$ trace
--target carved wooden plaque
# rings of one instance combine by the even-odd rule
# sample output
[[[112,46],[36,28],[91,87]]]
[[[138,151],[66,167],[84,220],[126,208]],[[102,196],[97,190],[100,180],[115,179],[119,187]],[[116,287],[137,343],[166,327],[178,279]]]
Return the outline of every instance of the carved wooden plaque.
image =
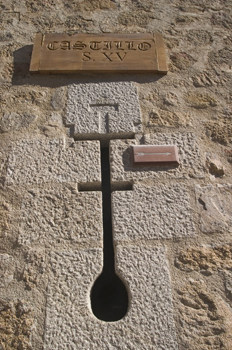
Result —
[[[153,72],[165,74],[167,70],[165,50],[162,36],[158,33],[154,35],[141,33],[135,34],[76,34],[72,35],[64,34],[50,34],[36,34],[32,55],[30,68],[30,72],[50,73],[89,72],[94,71],[107,72],[111,72],[115,71],[120,72]]]

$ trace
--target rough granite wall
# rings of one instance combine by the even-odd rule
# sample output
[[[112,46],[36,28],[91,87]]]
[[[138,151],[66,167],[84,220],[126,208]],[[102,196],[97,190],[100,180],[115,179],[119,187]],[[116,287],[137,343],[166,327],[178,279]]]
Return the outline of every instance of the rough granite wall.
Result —
[[[232,350],[232,119],[231,115],[232,67],[232,0],[83,0],[0,0],[0,7],[0,56],[0,152],[1,156],[0,169],[0,348],[6,350],[131,349]],[[135,134],[135,138],[121,140],[117,128],[117,115],[113,114],[112,127],[119,135],[118,139],[110,142],[111,181],[114,189],[129,183],[134,187],[129,191],[115,191],[112,196],[112,210],[116,265],[117,272],[122,276],[130,295],[129,313],[119,322],[107,323],[97,320],[91,311],[89,296],[91,287],[102,268],[102,214],[101,197],[100,142],[96,140],[81,141],[81,135],[72,135],[68,126],[71,117],[78,133],[82,125],[86,135],[89,126],[82,114],[78,117],[75,109],[81,108],[82,85],[91,91],[93,85],[105,83],[114,91],[115,86],[134,96],[127,113],[121,114],[123,130]],[[79,33],[112,33],[161,32],[164,38],[169,69],[166,76],[150,74],[95,74],[33,75],[28,72],[34,36],[36,32]],[[162,167],[134,169],[131,164],[130,145],[135,144],[178,144],[181,165],[177,168]],[[81,185],[93,190],[80,192]],[[105,130],[103,125],[101,131],[103,140]],[[97,87],[96,94],[102,90]]]

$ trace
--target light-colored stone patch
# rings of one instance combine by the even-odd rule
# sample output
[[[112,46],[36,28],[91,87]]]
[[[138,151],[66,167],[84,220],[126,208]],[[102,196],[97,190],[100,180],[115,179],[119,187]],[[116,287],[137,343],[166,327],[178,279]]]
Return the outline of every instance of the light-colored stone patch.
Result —
[[[23,140],[13,143],[12,147],[10,151],[7,168],[6,185],[19,184],[31,184],[51,182],[93,182],[97,184],[101,182],[100,173],[101,175],[100,164],[100,149],[98,141],[81,141],[75,142],[71,139],[59,139],[38,138],[29,140]]]
[[[130,82],[114,82],[110,83],[98,83],[74,84],[69,86],[66,119],[66,125],[74,125],[74,134],[78,136],[78,134],[90,134],[94,135],[122,133],[128,133],[132,134],[136,132],[140,132],[142,127],[141,123],[140,110],[136,87]]]
[[[0,254],[0,288],[3,288],[7,286],[13,279],[14,275],[15,265],[13,257],[7,254]]]
[[[209,185],[202,187],[200,185],[196,185],[196,194],[197,204],[200,212],[201,220],[201,228],[202,232],[207,233],[212,233],[217,232],[221,233],[226,232],[232,232],[232,184],[226,184],[223,185],[219,184],[215,185],[217,186]]]
[[[193,211],[191,207],[188,191],[184,186],[178,185],[164,185],[160,184],[155,187],[146,187],[135,185],[133,191],[124,191],[114,192],[112,196],[113,226],[114,237],[115,241],[126,241],[146,239],[168,239],[176,237],[184,237],[193,236],[195,232],[193,220]]]
[[[158,165],[134,166],[132,160],[131,146],[139,143],[137,140],[111,140],[110,145],[111,173],[111,182],[135,181],[145,179],[155,179],[160,180],[167,178],[200,178],[204,177],[204,171],[202,159],[198,146],[196,136],[191,133],[174,133],[168,134],[158,133],[156,134],[149,134],[144,136],[144,144],[159,145],[177,145],[178,152],[180,161],[179,165],[168,164],[166,165]]]
[[[75,252],[56,252],[52,253],[51,267],[53,272],[48,290],[48,298],[46,314],[46,325],[44,350],[50,350],[105,349],[135,350],[139,349],[164,350],[178,350],[176,341],[169,273],[163,247],[132,247],[117,247],[116,254],[116,260],[117,270],[126,282],[131,298],[128,313],[123,319],[116,322],[104,322],[97,319],[92,313],[90,306],[90,289],[101,269],[102,257],[100,250],[91,250]]]
[[[28,245],[33,244],[46,245],[54,243],[61,240],[63,241],[76,242],[84,240],[91,240],[98,241],[102,239],[102,196],[101,192],[78,192],[67,186],[56,185],[30,189],[25,193],[21,209],[20,218],[19,236],[18,240],[20,244],[24,244]]]

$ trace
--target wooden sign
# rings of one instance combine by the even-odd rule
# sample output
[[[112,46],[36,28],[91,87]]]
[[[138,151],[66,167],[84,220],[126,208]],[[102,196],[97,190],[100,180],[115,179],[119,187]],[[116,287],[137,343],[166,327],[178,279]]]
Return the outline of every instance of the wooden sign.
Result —
[[[72,35],[64,34],[36,34],[32,55],[30,68],[30,72],[49,73],[90,72],[94,71],[105,72],[153,72],[165,74],[167,70],[165,50],[162,36],[158,33],[154,35],[141,33],[135,34],[76,34]]]

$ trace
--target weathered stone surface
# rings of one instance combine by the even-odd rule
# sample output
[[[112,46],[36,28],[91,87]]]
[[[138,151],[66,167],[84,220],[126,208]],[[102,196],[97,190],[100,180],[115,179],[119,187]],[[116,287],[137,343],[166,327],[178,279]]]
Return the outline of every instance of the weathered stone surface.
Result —
[[[15,129],[19,131],[25,131],[25,126],[34,125],[37,123],[42,122],[44,123],[48,112],[53,110],[50,105],[51,96],[51,92],[48,88],[38,89],[38,87],[33,87],[30,85],[22,87],[19,90],[15,87],[11,87],[11,89],[2,89],[0,98],[2,101],[2,111],[4,114],[2,120],[2,127],[6,128],[6,131],[13,131],[15,127]],[[23,58],[19,65],[23,66],[24,60]],[[12,63],[12,69],[15,69],[15,67]],[[7,121],[9,118],[9,126]]]
[[[206,125],[207,135],[209,135],[211,139],[215,142],[217,142],[224,145],[231,145],[232,143],[232,127],[231,120],[225,120],[221,119],[216,122],[214,121],[207,122]]]
[[[210,174],[214,175],[216,177],[222,177],[225,173],[225,168],[221,161],[213,156],[207,156],[207,164]]]
[[[230,349],[231,343],[231,310],[221,297],[220,299],[203,281],[190,279],[191,281],[187,283],[182,281],[182,285],[177,289],[178,297],[178,322],[180,325],[179,331],[180,343],[179,349],[183,350],[186,349],[218,350],[225,349]]]
[[[195,75],[192,77],[193,85],[196,87],[209,87],[213,85],[217,85],[220,84],[220,77],[216,76],[210,72],[206,71],[204,73],[204,71],[198,74],[199,75]]]
[[[140,110],[136,87],[130,82],[118,82],[114,83],[89,83],[76,85],[74,84],[69,86],[66,119],[66,125],[74,125],[74,134],[79,135],[88,134],[92,135],[111,134],[122,134],[127,133],[132,134],[141,131],[141,125]]]
[[[190,126],[191,124],[191,118],[190,114],[186,115],[182,113],[171,112],[163,109],[161,113],[159,112],[155,109],[153,109],[153,110],[149,112],[149,122],[150,126],[160,126],[165,127],[163,126],[175,128],[174,127],[178,128],[182,126]]]
[[[192,107],[196,109],[204,109],[210,107],[210,106],[213,107],[217,106],[217,102],[215,98],[212,96],[206,93],[202,93],[196,92],[192,93],[192,92],[188,94],[186,98],[187,103]]]
[[[216,26],[222,26],[228,29],[231,29],[232,27],[232,22],[231,18],[230,13],[224,11],[220,11],[216,13],[213,13],[211,19],[211,23]]]
[[[52,272],[48,292],[48,300],[46,313],[45,350],[90,349],[100,349],[119,348],[124,350],[131,349],[142,349],[147,348],[157,350],[173,350],[178,348],[176,341],[172,305],[170,282],[165,253],[163,247],[122,247],[117,248],[116,266],[117,270],[126,282],[131,298],[128,313],[122,320],[115,322],[103,322],[94,317],[90,308],[90,289],[101,269],[102,258],[100,250],[90,250],[75,252],[53,252],[51,258],[51,266]]]
[[[55,110],[59,110],[64,108],[65,106],[65,92],[66,92],[64,87],[56,89],[56,90],[52,96],[51,101],[51,105],[54,109]]]
[[[111,140],[110,145],[111,173],[111,179],[112,183],[126,181],[135,181],[143,179],[151,179],[158,180],[166,178],[187,178],[198,177],[200,178],[204,176],[202,161],[195,135],[191,133],[177,133],[169,134],[158,133],[156,134],[149,134],[144,136],[144,144],[157,145],[177,145],[180,163],[179,166],[172,165],[164,166],[148,166],[144,167],[140,166],[139,167],[133,166],[131,150],[131,145],[135,145],[139,143],[135,140]]]
[[[7,254],[0,254],[0,288],[3,288],[7,286],[13,279],[14,275],[15,265],[13,257]]]
[[[184,271],[201,271],[205,274],[207,270],[210,274],[212,271],[223,270],[221,269],[232,270],[232,245],[223,245],[221,246],[211,247],[207,246],[199,247],[189,247],[187,250],[181,251],[176,259],[175,265],[180,269]]]
[[[212,42],[212,38],[211,33],[203,29],[195,29],[193,30],[189,30],[187,33],[187,40],[188,40],[190,45],[193,45],[198,47],[203,45],[207,45],[211,43],[209,42]]]
[[[188,190],[180,185],[165,185],[159,184],[154,187],[145,187],[138,185],[134,186],[134,191],[124,191],[114,192],[112,196],[113,222],[113,226],[114,238],[116,242],[121,241],[128,241],[146,239],[164,239],[178,237],[184,237],[193,236],[195,232],[193,221],[193,211],[190,204]]]
[[[75,142],[71,139],[58,139],[36,138],[38,139],[23,140],[13,143],[11,150],[9,152],[9,158],[7,168],[6,185],[18,184],[31,184],[51,182],[91,182],[100,183],[100,150],[98,141],[89,141]]]
[[[230,271],[224,271],[224,280],[225,280],[224,282],[226,294],[227,298],[231,301],[232,301],[232,277],[231,268]]]
[[[232,164],[232,149],[226,149],[225,147],[224,152],[227,158],[228,162]]]
[[[149,13],[145,12],[140,9],[139,11],[135,11],[134,13],[122,12],[118,17],[118,22],[123,25],[128,26],[133,26],[137,24],[138,24],[142,27],[146,27],[150,21],[151,19]]]
[[[174,67],[178,68],[179,70],[183,70],[188,68],[192,66],[194,64],[195,60],[192,56],[185,52],[177,52],[173,53],[172,53],[170,57],[174,65]],[[171,67],[171,70],[175,70],[175,68]]]
[[[202,187],[199,185],[196,186],[196,194],[197,204],[200,212],[201,222],[201,228],[202,232],[206,233],[210,233],[219,232],[219,233],[228,232],[226,233],[232,232],[232,185],[228,184],[222,185],[219,184],[215,186],[209,185]]]
[[[18,243],[25,245],[53,246],[57,242],[75,242],[97,240],[102,241],[102,197],[101,192],[78,192],[67,186],[63,186],[56,184],[42,187],[32,188],[25,192],[20,214],[20,220]]]
[[[5,231],[9,228],[9,218],[11,209],[11,205],[1,193],[0,198],[0,232],[1,236],[3,235]],[[2,191],[2,188],[1,189]]]
[[[9,302],[9,301],[0,300],[0,345],[2,349],[7,350],[9,349],[16,350],[20,349],[25,350],[33,350],[30,339],[32,331],[34,319],[33,321],[32,310],[26,305],[24,301],[19,300],[15,302],[13,301]]]
[[[26,128],[32,123],[36,120],[36,116],[27,114],[20,114],[12,112],[13,113],[5,113],[2,118],[0,124],[0,129],[2,132],[6,132],[14,130],[19,130],[22,128]]]
[[[225,47],[217,51],[211,51],[209,55],[209,60],[212,65],[217,67],[217,69],[228,72],[230,69],[230,64],[232,56],[232,52],[231,51],[228,47]]]
[[[41,132],[47,137],[54,138],[59,138],[56,136],[60,135],[60,138],[65,135],[67,134],[67,133],[64,127],[61,113],[57,112],[52,112],[48,119],[46,124],[41,127],[40,128]]]
[[[22,277],[27,289],[30,290],[33,288],[38,286],[44,275],[44,273],[46,269],[46,258],[45,249],[36,247],[36,249],[28,249],[25,260],[26,262],[23,272]]]

